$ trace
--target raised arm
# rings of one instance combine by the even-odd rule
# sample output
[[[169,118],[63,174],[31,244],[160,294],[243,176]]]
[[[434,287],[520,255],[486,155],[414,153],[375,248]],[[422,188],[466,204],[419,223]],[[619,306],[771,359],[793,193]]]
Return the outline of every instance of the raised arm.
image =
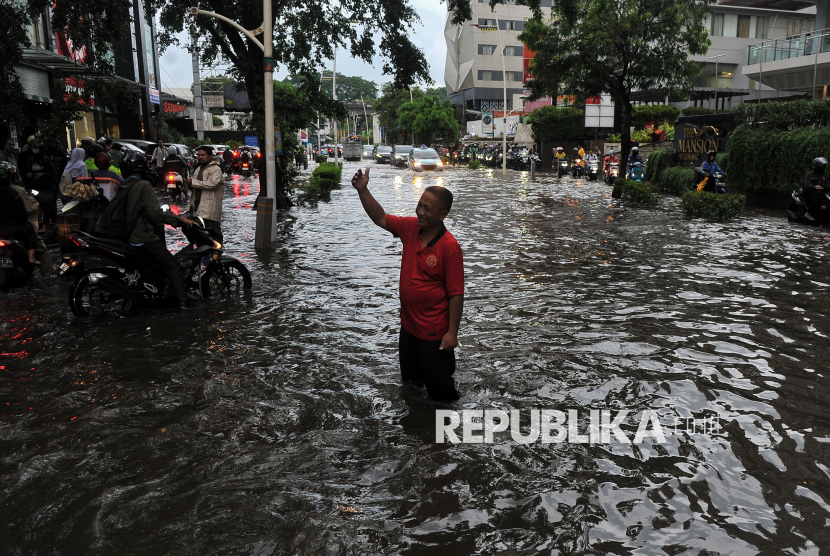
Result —
[[[372,195],[368,190],[369,172],[370,168],[366,168],[365,175],[359,168],[352,180],[352,185],[358,192],[363,208],[366,213],[375,224],[384,229],[388,229],[386,226],[386,214],[383,208]]]

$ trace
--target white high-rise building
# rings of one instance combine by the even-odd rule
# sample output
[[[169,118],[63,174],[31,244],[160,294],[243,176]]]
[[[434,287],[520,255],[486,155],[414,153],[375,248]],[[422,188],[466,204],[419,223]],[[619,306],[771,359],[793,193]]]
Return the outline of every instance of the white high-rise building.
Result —
[[[445,67],[445,81],[449,98],[454,105],[463,105],[469,110],[486,112],[503,111],[505,80],[507,85],[508,110],[521,106],[519,97],[523,92],[523,43],[517,39],[531,15],[529,8],[507,2],[492,11],[486,0],[472,0],[472,20],[460,25],[453,25],[449,13],[445,26],[445,37],[447,45],[447,57]],[[475,23],[485,26],[498,26],[499,31],[483,31],[471,25]],[[550,11],[551,0],[542,0],[543,11]],[[499,47],[499,34],[504,50],[504,68]]]

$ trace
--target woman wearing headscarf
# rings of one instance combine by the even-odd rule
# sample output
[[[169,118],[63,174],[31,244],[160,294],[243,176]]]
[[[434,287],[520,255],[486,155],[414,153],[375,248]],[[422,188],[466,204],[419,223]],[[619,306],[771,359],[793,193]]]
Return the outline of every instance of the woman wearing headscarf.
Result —
[[[63,171],[63,176],[61,182],[62,188],[66,182],[65,180],[73,180],[82,177],[88,177],[88,171],[84,161],[86,156],[84,148],[73,148],[70,159]],[[69,174],[69,178],[66,178],[67,174]],[[69,181],[70,185],[73,181]]]

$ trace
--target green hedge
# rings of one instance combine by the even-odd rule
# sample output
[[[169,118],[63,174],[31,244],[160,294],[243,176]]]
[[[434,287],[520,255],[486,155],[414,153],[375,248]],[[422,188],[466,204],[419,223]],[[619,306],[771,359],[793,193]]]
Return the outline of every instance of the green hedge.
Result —
[[[316,206],[320,199],[328,200],[332,189],[339,188],[342,175],[342,164],[335,165],[333,162],[323,162],[318,167],[313,170],[311,177],[300,189],[298,196],[298,204],[305,205]]]
[[[663,190],[677,195],[681,195],[693,188],[694,169],[687,167],[678,167],[666,168],[660,175],[659,187]]]
[[[744,195],[722,194],[718,194],[707,192],[697,193],[693,191],[688,191],[683,195],[681,203],[686,214],[691,217],[696,218],[702,218],[721,221],[733,218],[742,212],[745,205],[746,199]]]
[[[729,189],[735,191],[767,191],[788,192],[800,186],[806,173],[811,170],[812,159],[822,156],[828,157],[830,149],[830,128],[797,128],[790,131],[752,127],[742,124],[731,134],[728,144]]]
[[[652,183],[656,184],[660,184],[660,177],[663,171],[668,168],[672,154],[669,150],[656,150],[650,154],[646,162],[646,174]]]
[[[319,164],[327,162],[328,156],[326,155],[314,155],[314,162]]]
[[[679,109],[673,106],[667,105],[644,105],[633,107],[632,120],[632,125],[639,129],[645,128],[645,123],[650,121],[659,126],[663,122],[674,123],[680,113]]]
[[[647,206],[655,206],[659,201],[658,196],[653,192],[653,188],[649,183],[623,179],[617,179],[614,183],[612,197],[621,199],[630,203]]]
[[[682,110],[682,114],[685,116],[702,115],[706,115],[715,113],[716,112],[712,109],[704,107],[697,107],[691,106],[693,107],[687,107]]]
[[[784,102],[771,102],[759,104],[740,103],[734,110],[736,124],[745,124],[749,126],[769,129],[788,130],[801,127],[822,127],[830,125],[830,98],[812,101],[803,100]]]
[[[573,140],[587,135],[584,125],[584,111],[576,108],[566,107],[545,106],[534,110],[526,120],[531,126],[535,141],[560,141]]]

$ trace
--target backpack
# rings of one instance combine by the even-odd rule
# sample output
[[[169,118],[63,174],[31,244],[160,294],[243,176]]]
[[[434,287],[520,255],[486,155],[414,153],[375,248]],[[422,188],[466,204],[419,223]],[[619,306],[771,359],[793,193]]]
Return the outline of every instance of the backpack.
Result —
[[[94,230],[94,235],[104,238],[126,241],[132,233],[136,223],[131,223],[127,221],[127,209],[129,194],[132,189],[132,185],[140,180],[137,179],[126,179],[118,188],[116,195],[109,203],[96,223]]]

